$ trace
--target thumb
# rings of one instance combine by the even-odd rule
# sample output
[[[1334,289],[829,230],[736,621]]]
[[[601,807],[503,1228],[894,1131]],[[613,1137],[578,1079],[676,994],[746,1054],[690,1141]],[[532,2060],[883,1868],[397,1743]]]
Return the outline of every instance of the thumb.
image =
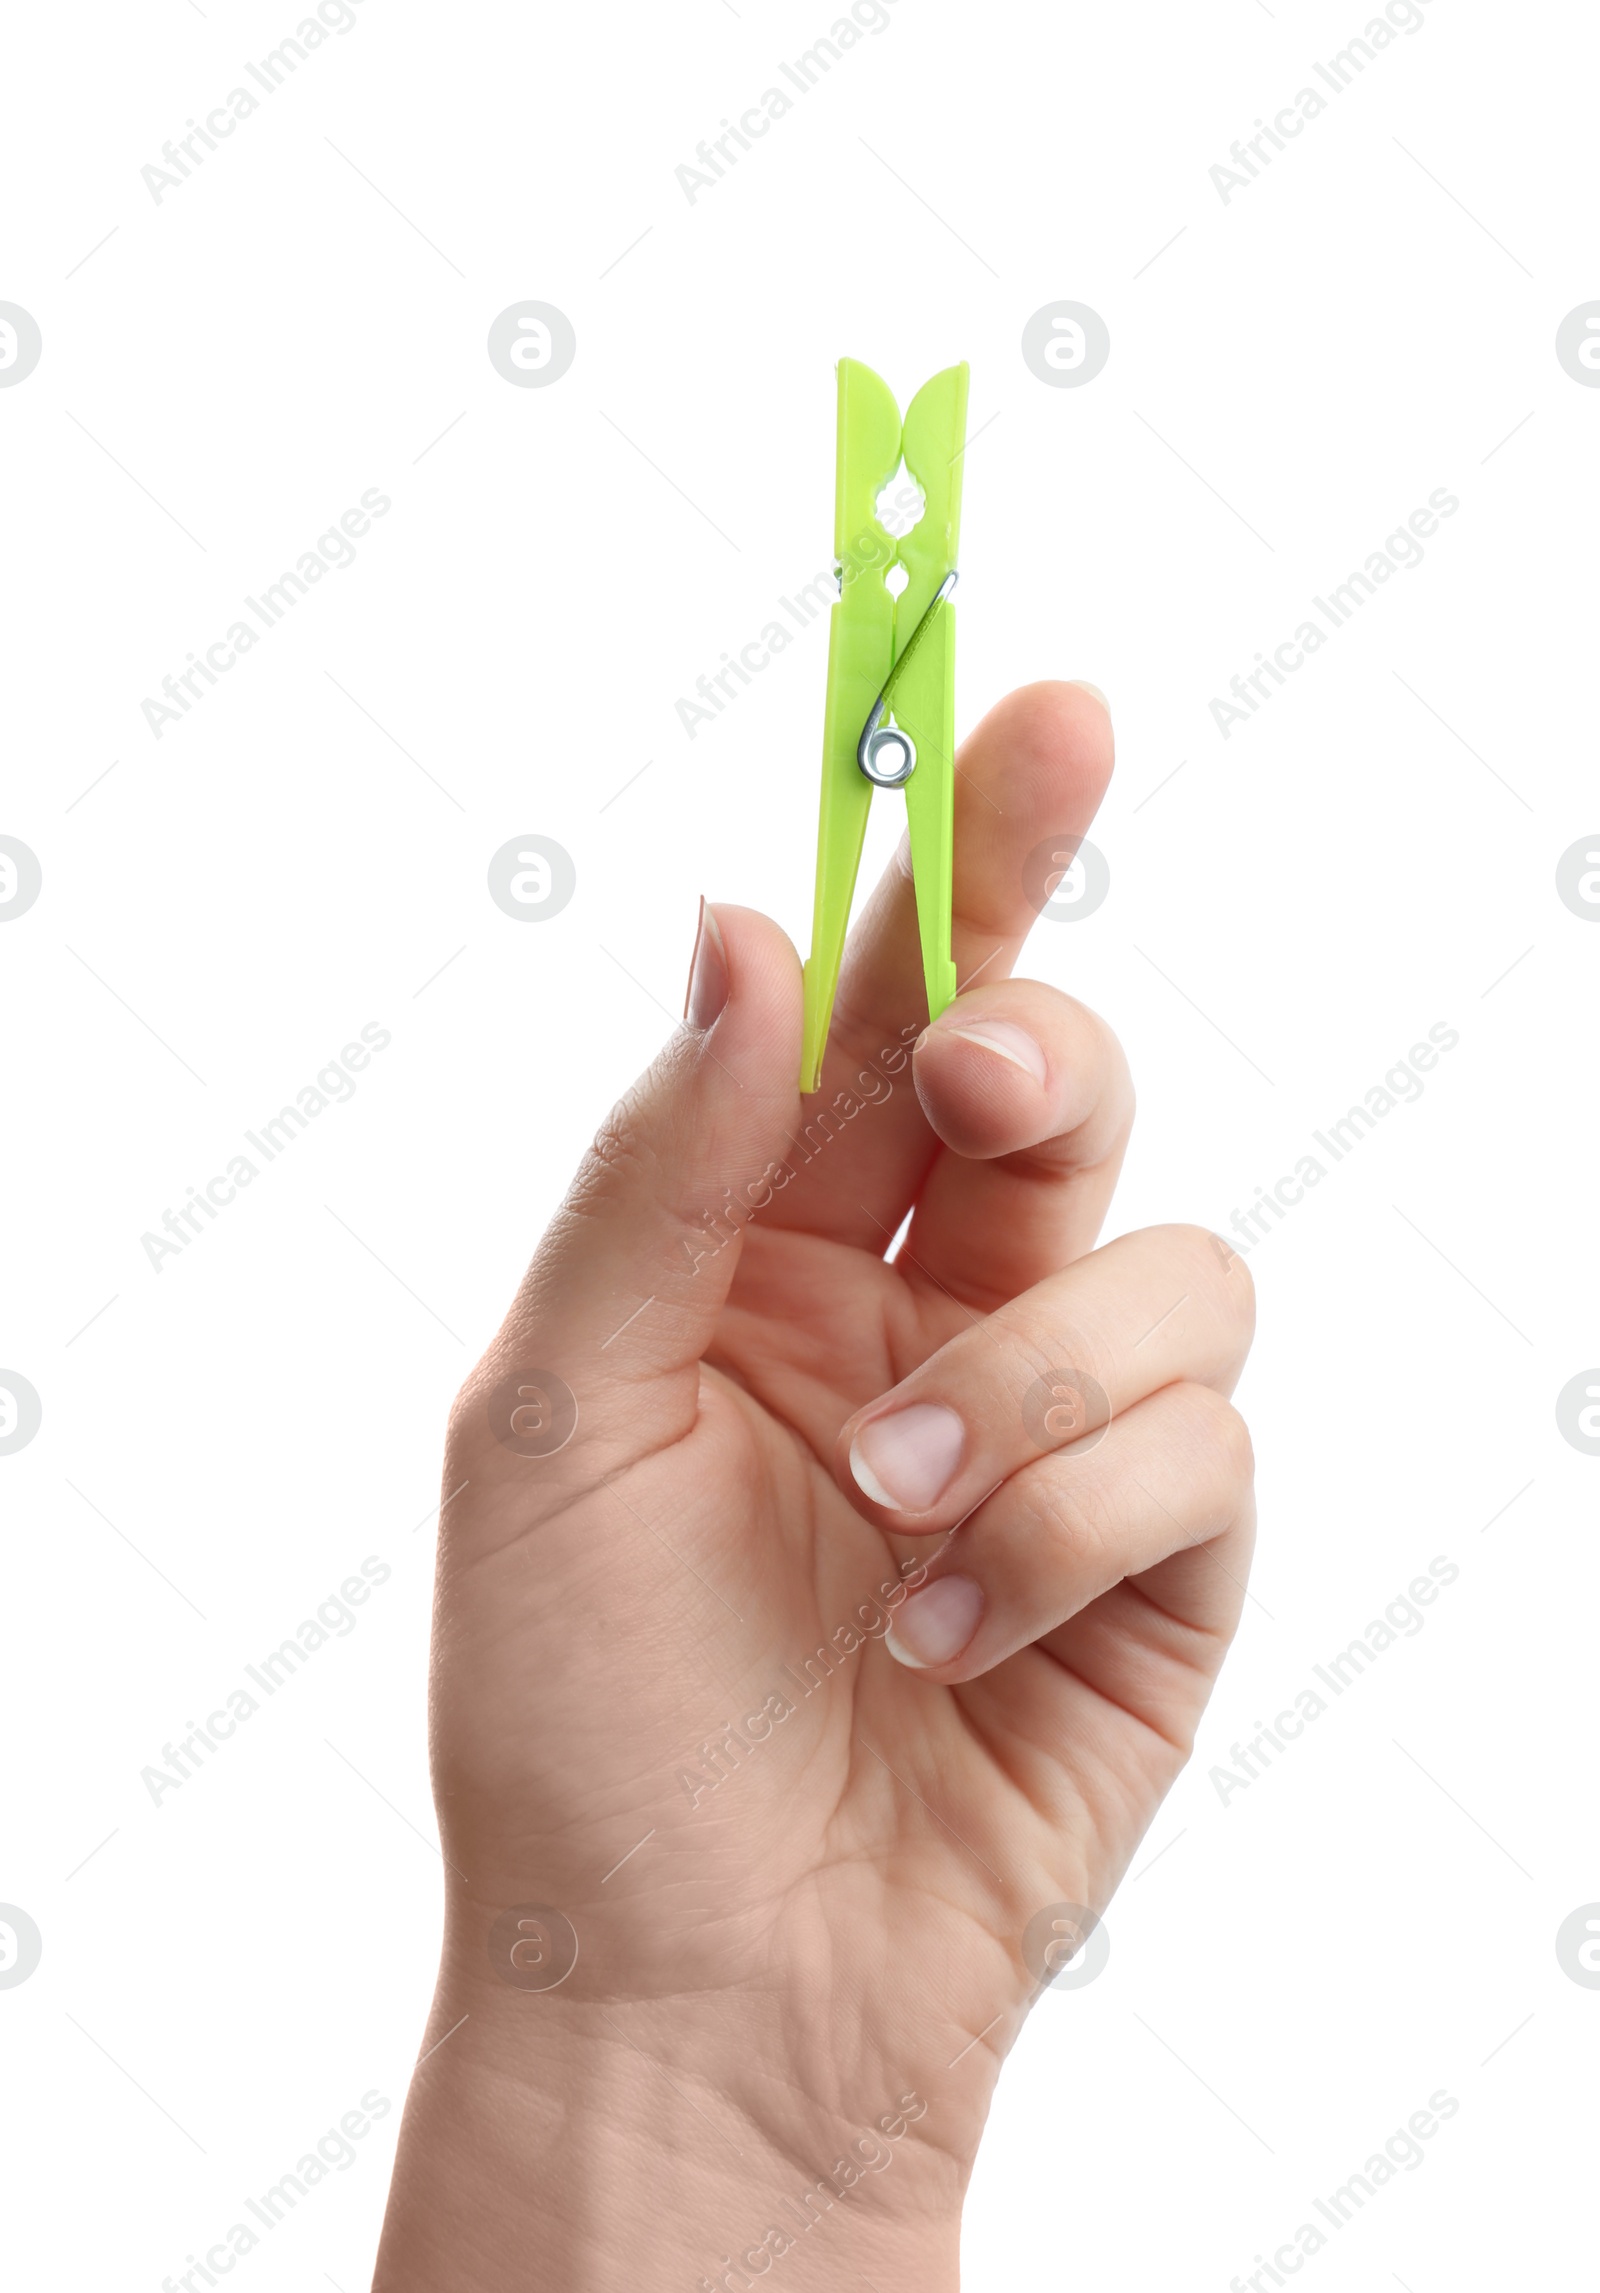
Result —
[[[563,1494],[688,1433],[696,1420],[699,1367],[739,1260],[743,1227],[786,1180],[782,1162],[797,1122],[802,993],[800,960],[780,926],[753,910],[702,903],[684,1024],[604,1123],[539,1247],[497,1338],[464,1389],[461,1406],[480,1421],[485,1410],[512,1479],[528,1475],[516,1460],[572,1448],[558,1477]]]

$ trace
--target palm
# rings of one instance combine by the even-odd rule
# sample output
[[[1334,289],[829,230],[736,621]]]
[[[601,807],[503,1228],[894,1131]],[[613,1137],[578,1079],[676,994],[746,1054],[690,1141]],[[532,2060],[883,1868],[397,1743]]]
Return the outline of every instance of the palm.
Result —
[[[482,1715],[479,1726],[453,1730],[442,1766],[447,1852],[496,1906],[520,1899],[559,1902],[581,1933],[611,1902],[668,1887],[677,1908],[652,1947],[631,1943],[624,1990],[732,1987],[770,1967],[775,1951],[815,1965],[830,1935],[853,1930],[880,1938],[873,1994],[889,2029],[937,1958],[950,2026],[975,2033],[1028,1984],[1017,1950],[1028,1917],[1054,1901],[1102,1906],[1174,1773],[1210,1686],[1212,1663],[1165,1670],[1148,1693],[1152,1606],[1137,1587],[1119,1586],[1050,1637],[958,1688],[937,1687],[892,1661],[859,1605],[875,1601],[919,1540],[886,1537],[841,1497],[828,1464],[838,1426],[971,1322],[966,1310],[868,1253],[809,1236],[751,1234],[707,1363],[699,1420],[688,1440],[643,1458],[560,1520],[512,1537],[447,1580],[443,1605],[461,1624],[440,1706]],[[552,1605],[536,1540],[556,1536],[587,1561],[584,1592]],[[1167,1607],[1209,1557],[1184,1555],[1160,1565]],[[772,1695],[787,1709],[755,1730]]]
[[[828,1825],[828,1846],[914,1839],[947,1898],[998,1872],[1010,1909],[1043,1882],[1054,1890],[1026,1903],[1021,1918],[1051,1899],[1101,1903],[1175,1772],[1210,1685],[1210,1669],[1164,1678],[1158,1695],[1146,1696],[1139,1677],[1149,1605],[1138,1592],[1118,1588],[1042,1646],[1026,1648],[977,1681],[939,1688],[892,1661],[870,1633],[852,1655],[837,1653],[825,1690],[811,1689],[830,1725],[828,1770],[815,1778],[817,1820]],[[704,1432],[741,1462],[743,1488],[784,1489],[784,1499],[729,1519],[761,1648],[791,1645],[791,1672],[855,1616],[857,1603],[894,1579],[903,1556],[929,1558],[928,1541],[885,1536],[841,1498],[829,1466],[838,1426],[972,1322],[963,1306],[877,1257],[807,1237],[752,1235],[710,1363],[729,1373]],[[786,1272],[804,1306],[780,1319],[742,1300],[783,1293]],[[1080,1640],[1087,1676],[1074,1669],[1070,1641]],[[776,1554],[782,1571],[764,1601]],[[1043,1757],[1030,1789],[1020,1780]]]

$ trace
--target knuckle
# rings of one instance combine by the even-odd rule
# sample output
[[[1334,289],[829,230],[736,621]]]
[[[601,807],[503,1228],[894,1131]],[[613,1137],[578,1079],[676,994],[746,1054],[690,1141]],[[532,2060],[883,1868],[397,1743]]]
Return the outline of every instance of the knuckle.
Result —
[[[1161,1231],[1170,1248],[1181,1257],[1186,1267],[1209,1280],[1226,1275],[1227,1267],[1217,1237],[1208,1229],[1198,1224],[1181,1222],[1170,1225]]]
[[[613,1109],[599,1128],[576,1173],[563,1207],[579,1218],[606,1211],[635,1190],[652,1162],[643,1145],[639,1124],[627,1099]]]
[[[1244,1348],[1248,1348],[1255,1326],[1255,1283],[1242,1256],[1211,1230],[1196,1224],[1179,1224],[1163,1230],[1169,1241]]]
[[[1062,1372],[1096,1375],[1102,1384],[1111,1374],[1109,1364],[1113,1349],[1106,1335],[1088,1319],[1080,1319],[1061,1310],[1057,1301],[1041,1299],[1036,1291],[1017,1301],[1009,1316],[1008,1340],[1013,1359],[1010,1373],[1023,1406],[1039,1383]]]
[[[447,1414],[446,1435],[447,1456],[453,1458],[472,1453],[481,1448],[487,1436],[487,1409],[489,1398],[498,1379],[503,1373],[499,1358],[500,1342],[498,1338],[468,1373],[454,1395]]]
[[[1126,1526],[1126,1509],[1103,1474],[1097,1471],[1088,1457],[1058,1462],[1035,1493],[1036,1515],[1047,1546],[1076,1572],[1087,1569],[1092,1576],[1104,1573],[1101,1564],[1119,1548]]]
[[[1131,1068],[1121,1039],[1106,1021],[1091,1013],[1098,1035],[1100,1084],[1098,1129],[1104,1139],[1104,1151],[1112,1151],[1121,1145],[1132,1128],[1137,1110],[1137,1095]]]
[[[1062,990],[1050,987],[1039,990],[1051,1000],[1047,1019],[1053,1014],[1053,1032],[1059,1039],[1063,1061],[1093,1080],[1093,1096],[1099,1108],[1111,1122],[1131,1123],[1135,1090],[1126,1054],[1117,1032],[1099,1012]]]
[[[1254,1476],[1254,1449],[1246,1421],[1229,1400],[1210,1386],[1192,1385],[1180,1389],[1193,1421],[1196,1438],[1212,1477],[1233,1494],[1249,1488]]]
[[[483,1449],[486,1437],[485,1418],[486,1391],[482,1378],[483,1364],[479,1365],[462,1383],[452,1400],[447,1414],[445,1438],[445,1464],[447,1477],[463,1460],[475,1458]]]
[[[1070,1035],[1076,1049],[1099,1049],[1109,1032],[1104,1020],[1085,1003],[1052,982],[1024,977],[994,983],[974,990],[971,999],[976,1005],[979,996],[996,1006],[1011,1003],[1019,1017],[1051,1031]]]
[[[1256,1284],[1243,1257],[1222,1243],[1220,1254],[1224,1254],[1224,1280],[1227,1293],[1245,1344],[1253,1337],[1256,1318]],[[1212,1235],[1209,1239],[1215,1250],[1220,1239]]]
[[[1253,1442],[1246,1419],[1230,1404],[1226,1404],[1226,1412],[1221,1428],[1224,1463],[1232,1483],[1241,1490],[1249,1488],[1254,1482],[1255,1462]]]
[[[1119,1037],[1108,1021],[1095,1009],[1062,991],[1056,991],[1065,1005],[1072,1022],[1096,1065],[1108,1075],[1126,1070],[1126,1057]]]

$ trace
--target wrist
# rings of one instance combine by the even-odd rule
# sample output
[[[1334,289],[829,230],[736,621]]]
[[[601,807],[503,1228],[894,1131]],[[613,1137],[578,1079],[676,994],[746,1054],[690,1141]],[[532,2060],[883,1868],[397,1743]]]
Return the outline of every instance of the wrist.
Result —
[[[835,2049],[779,2047],[787,2010],[770,1997],[611,1998],[569,1987],[524,1991],[448,1953],[406,2107],[374,2293],[500,2293],[548,2285],[565,2293],[744,2293],[775,2270],[780,2293],[800,2293],[856,2278],[927,2293],[957,2286],[960,2204],[970,2159],[948,2147],[955,2133],[909,2074],[862,2059],[856,2031]]]

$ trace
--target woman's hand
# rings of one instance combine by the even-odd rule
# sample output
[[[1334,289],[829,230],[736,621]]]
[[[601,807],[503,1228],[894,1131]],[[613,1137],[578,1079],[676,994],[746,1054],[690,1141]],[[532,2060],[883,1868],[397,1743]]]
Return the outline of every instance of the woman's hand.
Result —
[[[997,2070],[1032,1997],[1108,1899],[1187,1752],[1242,1603],[1252,1532],[1249,1438],[1228,1400],[1251,1338],[1251,1286],[1242,1262],[1203,1230],[1168,1226],[1093,1248],[1128,1137],[1134,1099],[1121,1051],[1101,1020],[1054,988],[1007,977],[1036,909],[1035,871],[1088,826],[1111,769],[1111,725],[1090,689],[1047,684],[1012,695],[977,728],[958,759],[954,954],[964,993],[925,1031],[912,884],[904,861],[881,883],[848,953],[821,1092],[799,1100],[800,963],[774,923],[734,907],[703,911],[684,1027],[605,1124],[453,1417],[445,1473],[433,1664],[433,1760],[449,1901],[439,1993],[409,2105],[377,2280],[381,2289],[747,2285],[775,2267],[782,2286],[953,2286],[960,2202]]]

